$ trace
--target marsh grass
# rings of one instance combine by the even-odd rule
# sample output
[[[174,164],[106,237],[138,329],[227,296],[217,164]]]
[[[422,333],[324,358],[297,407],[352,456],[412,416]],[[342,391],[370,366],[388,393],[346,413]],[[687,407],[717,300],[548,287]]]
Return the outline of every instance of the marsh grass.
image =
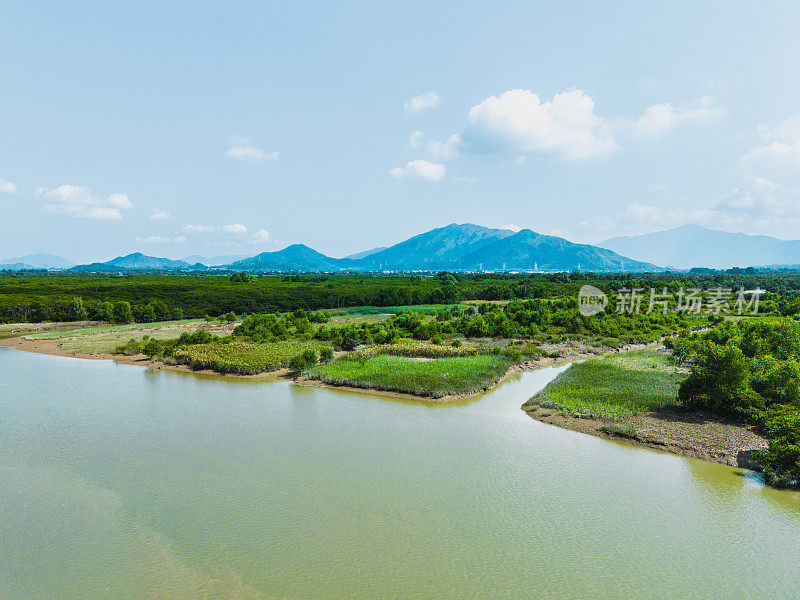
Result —
[[[686,375],[678,370],[665,355],[652,350],[643,350],[587,360],[571,366],[525,404],[561,410],[575,415],[614,419],[676,403],[678,387]]]
[[[267,343],[236,341],[225,343],[215,342],[175,348],[171,361],[187,365],[193,369],[209,369],[225,374],[251,375],[280,369],[288,366],[291,359],[308,350],[318,352],[325,344],[312,341],[297,341],[293,340]]]
[[[105,325],[32,334],[24,336],[27,340],[54,340],[62,350],[75,354],[110,354],[115,353],[117,348],[132,339],[138,342],[143,342],[145,337],[152,338],[162,341],[177,339],[182,332],[181,326],[206,324],[201,319],[190,320],[170,321],[121,325]]]
[[[357,357],[368,357],[381,354],[398,356],[413,357],[436,358],[445,358],[469,356],[473,356],[477,354],[488,354],[489,352],[480,352],[476,347],[458,347],[439,345],[426,342],[411,340],[404,340],[396,344],[380,344],[367,347],[357,353]]]
[[[512,363],[507,357],[494,355],[468,356],[419,360],[407,357],[382,354],[360,358],[346,357],[316,367],[310,371],[309,376],[327,383],[406,393],[437,398],[448,395],[476,393],[488,387],[503,377]]]
[[[205,321],[201,319],[188,319],[184,320],[166,321],[147,323],[135,323],[118,325],[97,325],[88,327],[64,329],[26,335],[25,338],[31,340],[51,340],[70,337],[79,337],[90,336],[100,334],[115,334],[129,332],[133,330],[147,330],[168,327],[174,327],[186,325],[205,324]]]
[[[607,434],[620,437],[635,438],[637,433],[635,425],[628,423],[612,423],[603,424],[599,429]]]

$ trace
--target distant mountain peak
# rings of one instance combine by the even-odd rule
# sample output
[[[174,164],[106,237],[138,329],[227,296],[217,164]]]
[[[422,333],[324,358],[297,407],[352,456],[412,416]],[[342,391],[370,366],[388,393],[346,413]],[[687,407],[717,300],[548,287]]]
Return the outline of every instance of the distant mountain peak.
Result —
[[[697,224],[688,224],[666,230],[631,236],[621,236],[604,241],[597,245],[637,259],[669,267],[685,269],[696,267],[723,269],[735,267],[791,265],[800,263],[800,241],[785,241],[769,236],[727,232],[708,228]]]

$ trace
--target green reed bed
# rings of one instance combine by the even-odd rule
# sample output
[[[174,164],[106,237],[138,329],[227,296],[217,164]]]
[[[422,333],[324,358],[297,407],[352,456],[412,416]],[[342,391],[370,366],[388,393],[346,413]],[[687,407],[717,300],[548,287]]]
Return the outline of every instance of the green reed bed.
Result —
[[[485,389],[500,379],[512,364],[511,360],[504,356],[494,355],[466,356],[423,360],[382,354],[368,357],[345,357],[314,368],[308,373],[310,377],[330,384],[341,385],[405,393],[436,398],[449,395],[476,393]]]
[[[678,370],[664,354],[651,350],[643,350],[588,360],[571,366],[526,403],[594,417],[615,419],[677,403],[678,387],[686,375]]]
[[[305,350],[319,351],[324,345],[315,342],[290,340],[270,343],[261,343],[241,341],[233,341],[228,343],[214,342],[176,348],[169,361],[187,365],[193,369],[209,369],[225,374],[251,375],[276,370],[288,366],[290,360]]]

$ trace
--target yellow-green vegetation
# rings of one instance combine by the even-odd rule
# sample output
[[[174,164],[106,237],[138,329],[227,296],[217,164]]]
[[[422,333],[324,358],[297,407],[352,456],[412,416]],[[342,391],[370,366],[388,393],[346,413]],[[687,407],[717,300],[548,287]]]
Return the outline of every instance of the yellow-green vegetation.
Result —
[[[395,306],[364,306],[336,309],[329,312],[334,319],[355,319],[365,317],[385,317],[389,315],[398,314],[402,312],[414,312],[429,316],[436,315],[440,310],[453,308],[456,304],[423,304],[419,305]]]
[[[587,360],[573,365],[561,374],[540,392],[526,403],[594,417],[614,419],[676,403],[679,386],[686,376],[669,359],[665,354],[652,350],[638,351]]]
[[[277,370],[288,366],[291,360],[306,351],[318,352],[325,345],[311,341],[304,341],[291,340],[265,343],[245,341],[215,342],[189,345],[185,347],[178,346],[174,351],[171,360],[178,363],[187,365],[194,369],[211,369],[217,372],[248,375]]]
[[[64,351],[77,354],[107,354],[114,353],[121,344],[132,339],[141,343],[145,338],[156,339],[161,341],[177,339],[183,330],[180,326],[200,324],[203,320],[182,320],[143,324],[95,326],[78,329],[73,329],[30,334],[24,337],[30,340],[56,340],[57,345]]]
[[[357,352],[361,356],[367,357],[381,354],[410,357],[441,358],[472,356],[478,354],[489,354],[488,348],[440,345],[414,340],[403,340],[395,344],[375,344]]]
[[[448,395],[477,393],[493,384],[505,374],[512,363],[508,357],[497,355],[466,356],[434,359],[417,359],[383,354],[364,358],[345,357],[314,368],[309,373],[310,377],[330,384],[341,385],[406,393],[437,398]]]

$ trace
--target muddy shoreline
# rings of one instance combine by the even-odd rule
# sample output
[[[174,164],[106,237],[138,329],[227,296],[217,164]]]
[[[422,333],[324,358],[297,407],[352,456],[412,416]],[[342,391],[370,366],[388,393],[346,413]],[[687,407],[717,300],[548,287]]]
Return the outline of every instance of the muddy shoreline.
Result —
[[[534,405],[523,405],[522,410],[532,418],[546,424],[626,444],[753,470],[759,470],[759,466],[752,458],[752,451],[766,449],[768,442],[753,426],[716,419],[702,413],[686,410],[678,406],[671,406],[655,411],[636,414],[618,421],[608,421],[565,414],[558,410]],[[611,424],[633,425],[635,432],[632,436],[611,433],[603,428]]]

